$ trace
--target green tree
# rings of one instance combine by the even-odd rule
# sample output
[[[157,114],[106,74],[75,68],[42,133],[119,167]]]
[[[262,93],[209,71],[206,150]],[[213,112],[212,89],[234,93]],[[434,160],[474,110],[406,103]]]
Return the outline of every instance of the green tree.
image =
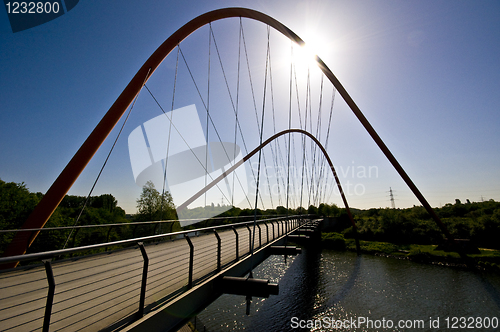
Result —
[[[313,215],[317,215],[318,213],[318,208],[313,205],[310,205],[307,211],[309,215],[310,214]]]
[[[16,183],[12,182],[8,183],[0,180],[0,229],[4,230],[20,228],[38,203],[40,199],[37,194],[31,193],[29,191],[24,183]],[[0,252],[4,251],[7,245],[13,237],[15,233],[2,233],[0,236]]]
[[[283,206],[277,206],[276,209],[276,213],[279,215],[286,215],[287,213],[287,209]]]
[[[137,199],[137,208],[139,213],[138,220],[141,221],[167,220],[174,219],[176,215],[172,197],[168,191],[161,195],[155,188],[154,184],[150,180],[142,187],[142,192],[139,199]]]

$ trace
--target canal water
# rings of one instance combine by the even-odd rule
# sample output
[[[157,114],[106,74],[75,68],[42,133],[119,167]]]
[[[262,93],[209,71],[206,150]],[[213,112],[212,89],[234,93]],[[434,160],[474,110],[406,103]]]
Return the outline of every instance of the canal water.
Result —
[[[323,250],[322,252],[304,249],[302,254],[285,260],[283,256],[273,256],[261,264],[254,272],[254,277],[268,279],[279,284],[281,294],[267,299],[253,298],[250,316],[245,315],[246,302],[244,296],[224,295],[197,316],[209,331],[439,331],[500,331],[500,276],[493,273],[467,271],[462,269],[416,263],[404,260],[366,255],[358,256],[354,253]]]

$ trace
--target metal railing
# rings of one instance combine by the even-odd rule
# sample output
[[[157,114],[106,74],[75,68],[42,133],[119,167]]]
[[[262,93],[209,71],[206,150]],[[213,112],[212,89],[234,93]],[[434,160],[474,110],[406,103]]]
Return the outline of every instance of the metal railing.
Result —
[[[135,315],[129,311],[125,318],[129,321],[142,317],[148,305],[152,307],[163,299],[180,294],[184,290],[188,290],[201,280],[221,270],[224,266],[236,262],[246,255],[250,253],[252,240],[255,241],[255,249],[276,239],[301,225],[307,216],[297,216],[281,217],[259,220],[255,232],[255,239],[252,239],[251,221],[195,229],[136,238],[86,246],[17,256],[0,258],[0,264],[18,261],[40,260],[44,263],[46,279],[49,285],[43,317],[43,331],[48,331],[53,314],[54,298],[58,275],[54,274],[52,260],[60,256],[120,245],[135,245],[139,247],[143,264],[139,264],[138,255],[133,262],[128,261],[118,268],[114,269],[111,274],[118,274],[118,269],[124,270],[122,280],[114,276],[113,282],[104,274],[99,278],[98,282],[103,284],[105,280],[113,285],[124,283],[128,287],[132,287],[129,281],[136,278],[141,286],[135,287],[139,292],[139,305],[135,299]],[[169,243],[161,240],[184,237],[190,249],[183,249],[187,254],[182,253],[180,248],[185,246],[180,244],[169,252],[165,249],[152,253],[156,249],[152,243],[147,250],[143,243],[152,242],[156,244]],[[79,275],[87,273],[91,279],[96,279],[97,272],[74,273],[79,276],[63,287],[74,289],[81,288],[87,285],[81,279]],[[119,289],[119,293],[132,294],[136,291]],[[59,321],[63,320],[61,312],[62,308],[57,313]],[[66,299],[59,299],[59,308]],[[127,269],[137,271],[130,275]],[[95,287],[104,289],[110,286],[103,286]],[[72,294],[72,299],[81,296]],[[77,279],[79,284],[72,285]],[[93,259],[82,259],[87,262]],[[148,297],[145,291],[148,287]],[[142,276],[138,275],[140,269]],[[70,295],[57,295],[61,297]],[[63,260],[56,263],[69,261]],[[26,305],[22,302],[19,306]],[[25,326],[21,324],[23,331]],[[134,302],[133,299],[127,301]],[[187,258],[187,267],[185,262]]]
[[[76,230],[72,235],[72,243],[76,244],[78,235],[83,236],[92,237],[95,233],[85,234],[78,233],[81,230],[92,230],[97,232],[104,228],[107,229],[105,240],[101,241],[104,243],[113,242],[109,240],[114,229],[116,237],[123,237],[124,233],[119,233],[118,230],[133,227],[132,234],[136,233],[139,228],[145,236],[163,234],[167,233],[160,228],[164,225],[170,227],[168,233],[173,233],[173,226],[176,222],[203,223],[218,223],[222,222],[226,224],[235,220],[242,220],[253,221],[254,217],[252,214],[248,216],[236,216],[216,217],[208,219],[204,218],[197,218],[173,220],[146,221],[114,223],[107,224],[68,226],[54,227],[34,228],[18,229],[0,230],[0,235],[5,234],[14,234],[18,232],[29,232],[33,234],[40,232],[37,238],[37,243],[43,243],[50,232],[71,232]],[[269,218],[268,214],[263,216],[257,216],[259,220]],[[285,217],[285,215],[276,215],[272,218],[280,218]],[[187,226],[183,229],[192,229],[192,226]],[[61,249],[65,249],[61,242],[60,244]],[[92,243],[88,243],[80,246],[86,246]]]

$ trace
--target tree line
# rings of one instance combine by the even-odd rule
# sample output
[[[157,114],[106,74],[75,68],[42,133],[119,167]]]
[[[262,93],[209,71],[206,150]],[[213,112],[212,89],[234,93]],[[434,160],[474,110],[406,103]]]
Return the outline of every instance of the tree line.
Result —
[[[138,214],[127,216],[113,195],[109,194],[88,197],[82,196],[66,195],[45,225],[43,229],[68,227],[62,230],[42,230],[27,252],[37,252],[82,246],[170,232],[181,230],[177,217],[173,200],[169,192],[161,193],[155,188],[153,182],[147,182],[143,187],[140,197],[136,200]],[[42,198],[44,194],[30,192],[24,183],[5,182],[0,179],[0,230],[12,230],[19,229]],[[254,210],[234,207],[228,210],[226,206],[216,206],[212,205],[190,209],[186,212],[189,218],[198,218],[206,214],[208,209],[212,216],[219,210],[225,212],[218,214],[218,218],[206,220],[201,223],[188,226],[186,229],[215,226],[234,222],[235,217],[242,217],[247,216],[249,221],[254,218]],[[279,206],[275,209],[257,210],[257,218],[271,217],[287,214],[286,207]],[[0,255],[4,251],[14,236],[14,232],[0,233]],[[121,226],[107,227],[78,228],[72,229],[72,226],[102,225],[121,224]],[[288,210],[288,215],[308,213],[304,208]],[[159,220],[173,220],[162,224],[147,222]],[[143,223],[140,225],[130,223]]]
[[[113,195],[109,194],[88,197],[82,196],[66,195],[45,225],[44,229],[63,227],[70,227],[63,230],[45,230],[41,232],[27,252],[38,252],[107,242],[142,236],[152,235],[155,226],[145,224],[143,228],[127,224],[134,222],[141,222],[155,220],[175,219],[175,211],[170,193],[160,194],[152,186],[145,186],[137,202],[138,213],[128,217]],[[24,183],[8,183],[0,179],[0,230],[12,230],[19,229],[42,198],[44,194],[30,192]],[[0,255],[4,251],[14,236],[14,232],[0,233]],[[120,224],[124,226],[106,227],[76,228],[72,230],[72,226],[99,225],[106,225],[109,224]]]
[[[359,236],[361,240],[390,242],[397,244],[437,244],[443,241],[444,235],[431,217],[422,206],[414,206],[410,208],[399,209],[383,208],[374,208],[366,210],[351,209],[356,223]],[[464,204],[457,198],[454,204],[449,203],[439,208],[433,209],[454,238],[461,239],[469,239],[477,246],[483,248],[500,249],[500,203],[493,200],[481,202],[472,202],[468,200]],[[352,238],[354,234],[349,220],[342,208],[334,214],[323,214],[321,215],[338,217],[338,222],[335,231],[343,234],[347,238]]]
[[[162,194],[155,189],[153,183],[149,182],[143,187],[140,197],[136,200],[138,213],[132,216],[127,216],[112,194],[89,197],[66,195],[45,226],[45,228],[71,227],[63,231],[42,231],[28,252],[36,252],[60,249],[64,247],[74,247],[170,232],[180,230],[172,198],[168,191]],[[361,239],[396,243],[419,244],[436,244],[442,242],[443,234],[422,206],[403,209],[375,208],[366,210],[351,209]],[[454,204],[449,203],[435,211],[454,237],[471,239],[478,247],[500,249],[500,203],[493,200],[482,202],[469,202],[463,203],[457,199]],[[3,182],[0,178],[0,230],[19,229],[44,195],[30,192],[24,183]],[[353,230],[346,210],[333,204],[321,204],[317,207],[312,205],[306,209],[302,207],[291,209],[281,206],[271,209],[257,210],[257,218],[269,218],[277,216],[309,214],[335,218],[336,222],[335,231],[344,234],[345,238],[353,237]],[[246,217],[252,221],[255,210],[233,207],[222,213],[215,219],[210,219],[198,224],[188,226],[188,228],[207,227],[232,223],[236,217]],[[196,218],[208,209],[212,212],[228,208],[212,205],[189,210],[188,215],[192,218]],[[13,237],[15,233],[0,233],[0,255]],[[72,225],[105,225],[107,224],[123,224],[119,227],[83,228],[71,230]],[[164,224],[150,224],[144,222],[156,220],[174,220]],[[130,225],[131,222],[142,222],[142,226]]]

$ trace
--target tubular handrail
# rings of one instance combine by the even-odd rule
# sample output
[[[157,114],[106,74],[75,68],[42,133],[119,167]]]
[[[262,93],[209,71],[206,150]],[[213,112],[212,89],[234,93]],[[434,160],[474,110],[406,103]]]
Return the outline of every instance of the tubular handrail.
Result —
[[[165,223],[170,223],[179,221],[196,221],[200,222],[205,220],[209,221],[230,219],[243,218],[253,218],[253,214],[248,216],[238,216],[218,217],[207,219],[203,218],[199,218],[167,220],[150,221],[138,222],[132,222],[116,223],[96,225],[86,225],[72,226],[52,227],[36,228],[18,229],[0,230],[0,233],[22,232],[35,231],[50,231],[54,230],[77,229],[93,228],[108,227],[127,226],[142,225],[147,225]],[[277,215],[276,218],[287,216],[285,215]],[[300,215],[303,216],[308,216],[306,215]]]
[[[246,221],[248,222],[243,222],[224,225],[221,225],[175,232],[149,236],[117,241],[72,248],[56,250],[44,252],[20,255],[5,257],[0,257],[0,265],[15,262],[31,260],[37,260],[48,259],[67,254],[70,254],[90,250],[103,248],[111,246],[129,244],[153,240],[159,239],[171,236],[182,235],[197,232],[203,232],[218,229],[229,228],[242,225],[253,224],[253,221]],[[258,223],[269,221],[287,219],[287,217],[276,217],[274,218],[270,218],[259,220]],[[310,215],[295,215],[291,216],[288,216],[288,219],[301,218],[307,217]]]

